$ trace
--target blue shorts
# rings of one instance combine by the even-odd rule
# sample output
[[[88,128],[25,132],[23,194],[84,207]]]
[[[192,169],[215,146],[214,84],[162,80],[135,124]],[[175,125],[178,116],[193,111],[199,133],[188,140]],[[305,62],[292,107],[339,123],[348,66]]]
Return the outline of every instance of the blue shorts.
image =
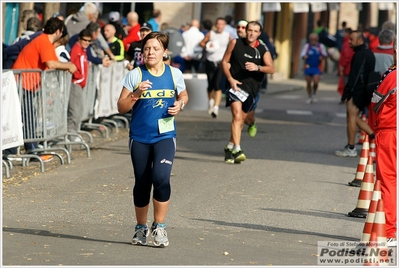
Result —
[[[305,75],[308,76],[321,75],[321,72],[319,68],[317,67],[308,67],[310,68],[306,68],[305,71]]]

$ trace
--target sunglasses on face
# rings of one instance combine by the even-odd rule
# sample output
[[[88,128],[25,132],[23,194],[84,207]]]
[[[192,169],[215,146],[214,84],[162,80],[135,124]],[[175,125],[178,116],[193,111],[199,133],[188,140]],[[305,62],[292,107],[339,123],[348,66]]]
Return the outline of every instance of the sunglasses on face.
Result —
[[[87,39],[81,38],[80,40],[84,41],[85,42],[91,42],[91,39]]]
[[[245,29],[247,27],[245,26],[237,26],[237,29]]]

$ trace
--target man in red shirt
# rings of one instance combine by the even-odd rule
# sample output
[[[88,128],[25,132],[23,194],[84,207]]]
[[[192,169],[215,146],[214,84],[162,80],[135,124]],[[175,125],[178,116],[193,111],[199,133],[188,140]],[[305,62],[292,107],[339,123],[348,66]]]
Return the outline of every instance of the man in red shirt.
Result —
[[[341,96],[342,96],[344,89],[345,85],[348,81],[348,77],[350,72],[350,68],[351,62],[354,52],[352,48],[350,47],[349,40],[352,30],[351,28],[346,28],[344,31],[344,36],[340,53],[340,58],[338,64],[338,70],[340,77],[339,85],[338,86],[338,91]]]
[[[89,46],[92,39],[92,32],[88,29],[83,29],[79,34],[78,40],[72,48],[71,51],[71,62],[75,64],[78,70],[72,75],[72,80],[70,92],[68,109],[67,118],[67,129],[69,133],[77,133],[80,128],[84,105],[83,100],[83,88],[86,86],[88,74],[88,59],[86,50]],[[78,136],[70,135],[70,141],[81,141]]]
[[[380,180],[381,184],[381,192],[384,203],[384,209],[386,220],[386,228],[387,246],[397,246],[396,233],[397,229],[396,224],[396,209],[397,197],[396,193],[397,189],[397,129],[397,84],[396,61],[396,38],[394,44],[394,64],[383,74],[379,84],[373,95],[370,112],[375,113],[372,117],[371,123],[374,127],[375,132],[376,150],[376,179]]]
[[[126,28],[128,29],[128,33],[127,37],[123,39],[123,43],[124,45],[125,51],[128,51],[130,44],[133,42],[141,40],[140,35],[140,30],[141,26],[138,22],[139,18],[138,14],[135,12],[129,12],[127,15],[128,26],[127,24]]]
[[[22,49],[16,60],[11,68],[15,70],[20,69],[24,70],[31,69],[42,69],[40,70],[55,69],[66,70],[72,73],[76,72],[76,66],[72,63],[63,63],[59,61],[55,51],[54,43],[62,37],[64,28],[65,27],[64,22],[57,18],[50,18],[46,23],[43,29],[43,33],[34,39]],[[36,137],[32,136],[35,132],[35,125],[36,119],[33,112],[36,108],[33,102],[34,93],[40,89],[40,72],[23,72],[21,76],[22,82],[22,86],[24,89],[23,96],[23,104],[25,105],[22,117],[24,124],[24,139],[31,139]],[[36,142],[32,143],[25,143],[25,150],[29,153],[38,147]],[[48,161],[51,156],[43,155],[41,157],[43,161]]]

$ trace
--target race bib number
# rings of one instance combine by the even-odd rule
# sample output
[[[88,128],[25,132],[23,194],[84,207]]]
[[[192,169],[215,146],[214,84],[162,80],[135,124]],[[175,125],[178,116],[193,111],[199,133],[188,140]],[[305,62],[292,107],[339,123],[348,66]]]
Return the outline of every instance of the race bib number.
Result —
[[[159,133],[161,134],[167,132],[169,132],[175,130],[174,125],[174,117],[166,117],[168,118],[163,118],[158,120]]]
[[[236,96],[241,102],[243,102],[248,98],[249,94],[241,89],[240,89],[237,91],[233,90],[235,89],[230,88],[229,92]]]

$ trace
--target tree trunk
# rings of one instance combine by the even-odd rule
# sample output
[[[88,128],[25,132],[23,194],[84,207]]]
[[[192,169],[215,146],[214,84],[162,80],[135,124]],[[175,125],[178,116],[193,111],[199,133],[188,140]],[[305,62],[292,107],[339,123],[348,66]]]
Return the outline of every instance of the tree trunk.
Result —
[[[52,17],[54,13],[56,13],[60,11],[60,2],[47,2],[44,7],[43,22],[43,26],[47,20]]]

